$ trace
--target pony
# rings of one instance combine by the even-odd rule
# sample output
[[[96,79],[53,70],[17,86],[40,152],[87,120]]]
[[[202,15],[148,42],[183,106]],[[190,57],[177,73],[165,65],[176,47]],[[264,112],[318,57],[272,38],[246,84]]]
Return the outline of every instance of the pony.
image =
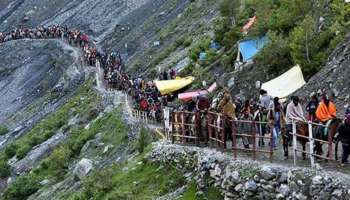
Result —
[[[313,129],[313,133],[318,133],[313,135],[314,138],[317,139],[321,140],[328,141],[329,137],[331,141],[335,143],[335,157],[337,160],[338,154],[338,145],[339,141],[336,138],[337,131],[339,126],[342,122],[342,120],[337,118],[334,118],[329,124],[326,128],[327,128],[327,136],[324,136],[323,132],[324,128],[316,127],[318,128]],[[296,135],[300,135],[305,137],[297,137],[297,141],[299,141],[302,146],[303,154],[302,152],[303,159],[306,159],[306,145],[309,140],[308,138],[310,133],[309,132],[308,124],[303,122],[301,123],[297,123],[296,128]],[[284,155],[287,159],[288,157],[288,149],[289,145],[292,140],[292,134],[285,130],[282,130],[283,145]],[[315,141],[314,150],[315,151],[317,155],[321,156],[323,155],[322,144],[321,142],[317,141]],[[330,158],[329,152],[326,157]]]
[[[324,128],[323,128],[319,127],[316,130],[316,134],[315,138],[322,140],[329,141],[333,142],[335,145],[335,158],[337,161],[338,155],[338,147],[339,141],[336,137],[338,130],[338,129],[342,122],[342,120],[338,118],[335,118],[330,121],[328,126],[326,127],[325,128],[327,128],[327,135],[324,135]],[[323,152],[322,143],[315,141],[315,147],[314,149],[317,155],[323,155]],[[329,159],[330,155],[328,150],[327,156]]]

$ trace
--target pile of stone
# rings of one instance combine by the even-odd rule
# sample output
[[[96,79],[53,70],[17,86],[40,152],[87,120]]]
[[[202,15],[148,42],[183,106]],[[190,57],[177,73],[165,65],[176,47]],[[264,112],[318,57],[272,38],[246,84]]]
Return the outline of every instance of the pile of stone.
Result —
[[[350,199],[350,187],[340,180],[340,177],[333,177],[325,172],[312,170],[307,168],[287,168],[280,166],[270,165],[247,160],[235,160],[226,154],[209,149],[205,149],[194,147],[179,146],[164,142],[155,143],[155,149],[146,157],[150,160],[156,162],[171,163],[179,169],[185,170],[193,172],[191,178],[195,180],[197,184],[198,194],[205,192],[211,184],[220,190],[222,196],[226,199],[294,199],[298,200],[317,199],[328,199],[341,200]]]

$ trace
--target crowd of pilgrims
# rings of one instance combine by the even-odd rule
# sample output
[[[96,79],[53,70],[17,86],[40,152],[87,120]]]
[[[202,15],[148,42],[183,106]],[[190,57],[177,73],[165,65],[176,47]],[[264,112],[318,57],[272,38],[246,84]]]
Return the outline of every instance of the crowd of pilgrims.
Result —
[[[123,62],[120,54],[115,52],[109,53],[110,54],[99,52],[96,48],[93,42],[89,38],[87,34],[75,29],[70,29],[66,26],[60,26],[54,25],[48,27],[40,26],[33,28],[18,28],[9,32],[5,33],[0,32],[0,43],[8,42],[12,40],[27,39],[59,39],[66,40],[70,45],[78,47],[82,49],[86,63],[91,66],[96,66],[96,63],[99,62],[99,66],[103,69],[104,79],[111,88],[127,91],[132,98],[134,108],[148,113],[152,117],[160,122],[162,119],[161,105],[164,105],[166,97],[162,97],[152,81],[147,81],[139,77],[131,79],[127,74],[123,73]],[[170,79],[175,78],[174,70],[170,70],[163,73],[161,79]]]
[[[173,110],[196,112],[196,111],[205,112],[211,111],[221,113],[229,119],[238,119],[251,120],[261,122],[268,122],[268,126],[263,126],[258,130],[259,134],[263,135],[271,129],[273,139],[271,144],[273,148],[277,147],[281,131],[284,128],[291,132],[292,126],[292,119],[309,120],[324,123],[336,117],[336,108],[332,97],[314,93],[310,96],[310,100],[306,104],[307,106],[303,109],[299,97],[294,96],[283,104],[278,97],[270,97],[265,90],[260,90],[260,97],[255,99],[249,99],[242,101],[239,97],[232,99],[230,91],[225,88],[211,99],[207,96],[200,96],[192,99],[192,100],[177,106]],[[125,91],[131,96],[134,108],[148,113],[150,117],[160,121],[162,120],[162,108],[168,105],[169,101],[174,100],[174,95],[162,96],[153,81],[148,81],[141,77],[136,77],[132,78],[123,72],[123,62],[120,54],[113,52],[109,54],[99,52],[86,33],[73,29],[69,29],[65,26],[52,26],[48,27],[40,26],[36,28],[19,28],[7,33],[0,33],[0,43],[21,39],[43,39],[58,38],[66,41],[70,44],[78,47],[83,50],[86,63],[94,67],[98,61],[103,71],[105,80],[110,87]],[[347,158],[350,153],[350,109],[347,109],[344,122],[339,130],[340,137],[343,145],[343,153],[342,162],[347,162]],[[173,69],[160,73],[159,78],[161,80],[175,79],[176,75],[176,71]],[[242,142],[247,149],[252,142],[251,141],[246,139]],[[225,124],[226,130],[230,131],[230,124]],[[265,145],[263,139],[258,145]],[[303,114],[305,109],[308,114]]]

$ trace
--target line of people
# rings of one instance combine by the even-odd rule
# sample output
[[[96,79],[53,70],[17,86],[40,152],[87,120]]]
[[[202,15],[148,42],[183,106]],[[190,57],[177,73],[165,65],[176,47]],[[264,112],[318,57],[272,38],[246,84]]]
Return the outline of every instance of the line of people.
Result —
[[[236,98],[234,102],[228,89],[223,90],[212,102],[208,97],[202,96],[195,98],[185,105],[180,106],[177,110],[195,111],[196,110],[204,112],[209,111],[221,113],[229,119],[233,119],[254,120],[260,122],[268,122],[266,126],[260,126],[257,132],[263,136],[268,132],[272,133],[272,143],[270,144],[273,148],[277,147],[282,130],[285,129],[290,133],[292,129],[292,121],[296,119],[305,121],[308,120],[318,122],[326,125],[330,121],[336,117],[336,107],[332,100],[326,95],[322,95],[320,103],[318,99],[319,94],[313,93],[306,107],[307,115],[305,115],[298,96],[292,96],[289,104],[283,105],[278,97],[273,98],[267,94],[265,90],[260,90],[260,99],[256,99],[246,100],[243,104],[240,98]],[[169,96],[162,97],[152,81],[147,81],[141,77],[131,78],[123,72],[123,63],[121,55],[113,52],[109,54],[99,52],[93,43],[89,39],[88,35],[80,31],[68,29],[66,26],[52,26],[48,27],[40,26],[32,29],[28,28],[19,28],[7,33],[0,33],[0,43],[15,40],[28,38],[31,39],[42,39],[59,38],[67,41],[72,45],[82,48],[86,62],[91,66],[95,66],[98,60],[104,73],[104,78],[111,87],[126,91],[131,95],[135,108],[149,113],[150,116],[160,121],[162,120],[162,107],[167,105]],[[350,153],[350,108],[346,113],[346,119],[339,129],[339,137],[343,145],[343,151],[342,162],[347,162],[347,158]],[[176,76],[176,70],[169,70],[160,74],[160,79],[165,80],[174,79]],[[244,139],[243,144],[248,149],[251,141]],[[264,140],[260,138],[259,145],[265,146]],[[226,130],[230,132],[230,125],[226,124]],[[322,134],[322,130],[316,133]],[[204,114],[200,117],[204,118]],[[204,138],[206,134],[202,134]],[[248,127],[242,127],[243,129]]]
[[[261,90],[259,99],[251,99],[247,100],[242,103],[241,99],[237,98],[233,101],[229,89],[225,89],[221,92],[212,101],[206,96],[200,96],[174,110],[177,111],[185,111],[194,112],[199,111],[202,113],[215,112],[223,114],[227,118],[225,128],[227,137],[231,137],[232,127],[230,121],[235,120],[255,121],[259,122],[255,127],[257,135],[264,136],[268,133],[272,134],[272,141],[269,145],[276,149],[280,142],[282,131],[286,131],[286,133],[291,133],[293,121],[301,120],[305,122],[310,121],[328,126],[331,121],[337,118],[337,111],[336,106],[332,99],[327,94],[318,94],[314,93],[310,96],[310,100],[306,105],[305,110],[308,112],[305,115],[301,101],[298,96],[292,96],[289,101],[282,102],[278,97],[271,97],[265,90]],[[347,109],[344,122],[339,127],[338,131],[339,135],[338,138],[342,143],[343,151],[342,162],[346,164],[350,149],[350,109]],[[200,128],[199,132],[202,140],[207,142],[208,132],[208,115],[201,113],[199,126]],[[251,125],[244,123],[237,123],[241,133],[252,134]],[[314,137],[319,138],[327,141],[329,136],[325,136],[325,128],[318,128],[315,132]],[[249,148],[253,141],[248,137],[242,137],[242,142],[245,148]],[[263,138],[259,138],[258,146],[265,146],[265,142]],[[188,115],[186,121],[191,123],[192,117]],[[284,134],[283,136],[291,137],[291,134]],[[317,101],[320,96],[322,101]],[[290,137],[287,141],[291,141]],[[178,121],[180,119],[174,119]],[[225,138],[228,140],[231,138]]]

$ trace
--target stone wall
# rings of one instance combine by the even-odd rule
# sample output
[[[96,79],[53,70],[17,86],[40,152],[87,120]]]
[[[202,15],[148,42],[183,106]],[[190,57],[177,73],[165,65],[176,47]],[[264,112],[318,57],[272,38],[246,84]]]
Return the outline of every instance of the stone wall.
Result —
[[[175,165],[178,169],[183,171],[189,180],[195,180],[197,184],[198,194],[203,193],[211,184],[218,188],[225,199],[291,199],[302,200],[313,199],[321,200],[325,199],[340,200],[350,199],[350,187],[345,183],[349,181],[344,178],[348,175],[343,175],[336,173],[331,174],[327,172],[319,170],[314,170],[307,168],[291,168],[265,163],[247,160],[236,160],[225,154],[212,149],[180,146],[162,142],[164,143],[155,143],[155,148],[146,158],[152,161]]]

